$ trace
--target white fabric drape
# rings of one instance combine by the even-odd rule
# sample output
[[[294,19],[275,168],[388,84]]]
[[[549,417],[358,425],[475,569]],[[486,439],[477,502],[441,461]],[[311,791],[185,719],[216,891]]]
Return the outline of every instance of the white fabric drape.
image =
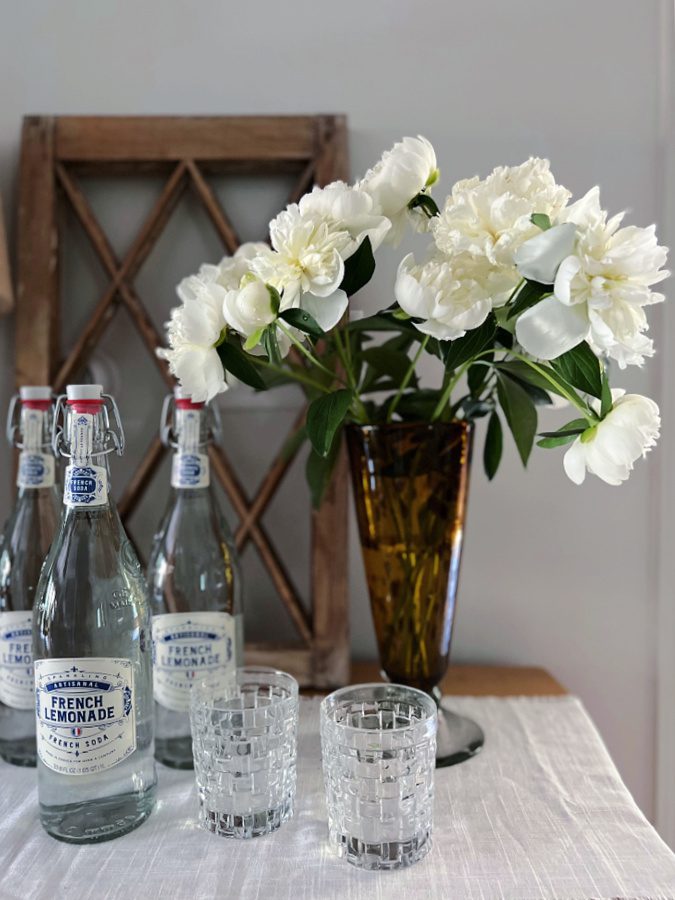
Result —
[[[360,872],[332,855],[326,843],[326,820],[319,750],[317,699],[301,701],[298,794],[295,818],[275,834],[245,842],[211,836],[196,826],[196,793],[191,772],[176,772],[159,766],[158,806],[148,821],[130,835],[97,846],[75,847],[52,840],[38,826],[34,770],[22,770],[0,763],[0,898],[23,900],[99,900],[240,898],[244,900],[409,900],[416,898],[462,900],[586,900],[593,898],[668,900],[675,897],[675,858],[632,801],[582,704],[576,698],[452,698],[443,701],[454,709],[474,717],[484,726],[487,742],[480,755],[467,763],[436,772],[434,847],[425,860],[407,870],[381,873]]]

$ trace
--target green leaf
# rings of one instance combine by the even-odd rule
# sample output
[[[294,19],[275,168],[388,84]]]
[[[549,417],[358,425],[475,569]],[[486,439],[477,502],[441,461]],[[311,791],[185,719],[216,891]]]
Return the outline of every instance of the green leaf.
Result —
[[[309,335],[315,338],[321,338],[325,333],[313,316],[299,308],[291,308],[282,312],[279,317],[288,324]]]
[[[380,332],[395,331],[420,335],[420,332],[415,327],[409,318],[403,320],[394,317],[394,310],[391,313],[385,312],[349,322],[347,326],[350,332]]]
[[[370,281],[375,269],[375,263],[370,240],[367,236],[356,251],[345,262],[345,272],[340,288],[350,297],[357,293],[362,287]]]
[[[492,480],[496,473],[501,459],[503,447],[503,436],[501,422],[498,414],[494,411],[489,418],[484,447],[483,458],[484,467],[488,480]]]
[[[308,455],[305,472],[310,491],[312,507],[316,510],[320,507],[331,479],[339,453],[340,445],[340,440],[335,440],[332,448],[327,456],[320,456],[312,447]]]
[[[551,286],[531,281],[526,281],[513,300],[508,309],[507,319],[513,318],[541,301],[546,296],[551,294]]]
[[[411,211],[419,207],[429,219],[433,218],[439,214],[440,210],[434,199],[428,194],[424,192],[420,192],[408,203],[408,207]]]
[[[267,386],[257,369],[245,352],[234,344],[226,341],[217,346],[217,351],[224,369],[244,383],[258,390],[265,390]]]
[[[453,341],[444,343],[444,360],[446,371],[453,371],[487,349],[491,347],[497,330],[497,324],[493,313],[490,313],[486,319],[479,327],[467,332],[464,336]]]
[[[480,394],[489,374],[490,370],[488,366],[474,364],[467,370],[467,382],[471,396],[477,398]]]
[[[266,286],[270,295],[271,301],[271,308],[275,316],[279,313],[281,302],[281,298],[278,290],[273,286],[268,284]]]
[[[263,332],[262,339],[262,344],[269,361],[275,365],[279,366],[283,363],[278,343],[277,330],[277,326],[273,324],[266,327]]]
[[[567,394],[582,403],[581,399],[570,384],[556,371],[543,363],[537,363],[537,370],[521,360],[511,360],[511,361],[494,363],[495,368],[522,382],[536,386],[549,393],[555,393],[563,397]]]
[[[545,231],[551,228],[551,222],[549,216],[546,214],[539,213],[535,213],[531,215],[530,220],[532,223],[543,231]]]
[[[511,431],[523,464],[526,465],[533,445],[537,427],[537,412],[531,397],[516,381],[498,372],[497,388],[499,401]]]
[[[369,367],[364,378],[361,390],[367,392],[373,389],[373,385],[380,379],[385,376],[400,384],[410,365],[410,359],[404,351],[393,349],[389,346],[381,345],[365,349],[362,354],[364,361],[368,363]],[[416,387],[416,382],[411,386]]]
[[[400,418],[406,421],[429,421],[439,401],[440,393],[437,389],[428,389],[414,390],[403,394],[399,401],[396,411]],[[385,419],[389,404],[394,400],[391,396],[385,405]]]
[[[352,392],[347,389],[342,389],[323,395],[312,402],[308,408],[306,424],[308,436],[315,451],[322,457],[326,457],[331,449],[336,432],[343,422],[352,401]]]
[[[613,404],[610,385],[606,370],[603,368],[602,374],[601,395],[601,408],[600,415],[602,419],[611,411]]]
[[[506,372],[507,376],[514,379],[530,396],[534,404],[538,406],[543,405],[550,405],[552,402],[548,390],[528,380],[520,378],[510,372]]]
[[[540,433],[541,440],[537,442],[537,446],[547,449],[555,448],[569,443],[589,428],[588,420],[579,418],[567,423],[555,432],[544,432]]]
[[[600,362],[587,343],[583,341],[574,348],[551,361],[552,366],[565,380],[578,389],[597,398],[601,398],[602,392],[602,375]]]
[[[249,351],[255,348],[260,342],[262,338],[264,330],[264,326],[255,331],[248,337],[243,345],[244,351]]]

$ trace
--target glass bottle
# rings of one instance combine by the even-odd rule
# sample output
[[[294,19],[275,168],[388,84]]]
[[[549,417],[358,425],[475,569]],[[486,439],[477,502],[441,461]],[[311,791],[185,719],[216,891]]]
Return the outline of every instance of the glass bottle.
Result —
[[[51,836],[73,843],[92,843],[116,837],[136,827],[152,812],[156,780],[154,760],[150,615],[140,565],[109,493],[107,455],[113,451],[123,454],[124,437],[116,405],[98,384],[68,386],[66,405],[60,397],[55,411],[54,450],[70,458],[65,473],[63,518],[43,570],[36,597],[33,640],[37,717],[38,789],[41,822]]]
[[[156,758],[165,764],[177,768],[193,768],[189,716],[189,691],[196,678],[216,670],[230,671],[241,663],[243,654],[243,631],[240,569],[233,538],[210,483],[207,446],[218,427],[214,412],[202,403],[194,403],[177,388],[174,398],[167,397],[162,411],[161,432],[163,443],[174,448],[169,501],[155,538],[148,568],[148,586],[153,615],[154,692],[156,712]]]
[[[55,462],[51,447],[51,433],[53,414],[52,392],[50,386],[24,386],[11,403],[7,423],[8,442],[19,449],[16,502],[0,540],[0,758],[19,766],[36,766],[35,721],[35,699],[31,640],[34,597],[42,566],[57,529],[60,513],[58,490],[55,483]]]

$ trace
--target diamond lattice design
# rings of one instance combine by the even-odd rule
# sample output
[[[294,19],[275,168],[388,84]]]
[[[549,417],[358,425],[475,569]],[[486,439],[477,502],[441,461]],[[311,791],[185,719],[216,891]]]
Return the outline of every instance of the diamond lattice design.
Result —
[[[233,253],[239,244],[238,234],[209,182],[210,173],[245,174],[293,173],[296,180],[288,201],[296,201],[312,186],[347,177],[346,124],[342,116],[295,117],[222,117],[218,118],[30,117],[24,120],[20,184],[16,383],[51,383],[59,392],[83,370],[118,310],[123,307],[159,373],[170,389],[174,385],[165,362],[155,354],[163,342],[135,286],[135,280],[185,192],[191,190],[205,210],[226,252]],[[322,687],[343,682],[349,674],[346,580],[346,464],[343,457],[322,509],[312,515],[311,602],[304,605],[262,519],[296,456],[286,450],[304,422],[304,408],[297,416],[255,491],[248,492],[223,448],[211,447],[211,468],[225,490],[239,519],[235,540],[240,551],[253,544],[297,632],[299,643],[285,646],[261,644],[246,648],[250,660],[274,664],[293,672],[303,684]],[[60,205],[68,204],[110,281],[67,354],[61,356],[57,324],[66,304],[59,294]],[[89,174],[137,175],[159,171],[167,180],[125,254],[118,256],[82,189],[81,178]],[[155,435],[118,502],[123,520],[131,517],[166,452]]]

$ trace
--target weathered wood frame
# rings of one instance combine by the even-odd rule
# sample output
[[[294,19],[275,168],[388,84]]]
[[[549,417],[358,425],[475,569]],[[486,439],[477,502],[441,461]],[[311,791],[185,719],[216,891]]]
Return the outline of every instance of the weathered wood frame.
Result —
[[[347,132],[344,116],[207,117],[26,117],[23,126],[19,189],[16,342],[16,384],[50,383],[59,392],[79,374],[118,309],[123,306],[169,388],[173,383],[165,364],[154,352],[163,343],[132,283],[184,192],[189,186],[201,201],[226,251],[232,254],[240,240],[207,180],[210,173],[274,174],[295,173],[298,177],[289,199],[294,202],[313,186],[348,177]],[[311,613],[303,605],[261,519],[293,460],[282,452],[286,437],[254,496],[249,495],[221,447],[211,448],[212,467],[240,519],[236,539],[241,552],[252,541],[298,633],[299,643],[247,645],[247,660],[277,666],[294,673],[304,686],[327,687],[346,682],[349,672],[347,569],[347,462],[343,453],[320,511],[311,513]],[[58,326],[62,304],[59,279],[60,228],[58,211],[61,204],[69,204],[111,281],[67,355],[61,353]],[[88,173],[123,176],[151,172],[167,174],[165,186],[122,261],[118,258],[79,185],[79,177]],[[165,451],[155,435],[120,500],[120,512],[126,520],[137,506]],[[304,409],[293,424],[292,433],[303,426]]]

